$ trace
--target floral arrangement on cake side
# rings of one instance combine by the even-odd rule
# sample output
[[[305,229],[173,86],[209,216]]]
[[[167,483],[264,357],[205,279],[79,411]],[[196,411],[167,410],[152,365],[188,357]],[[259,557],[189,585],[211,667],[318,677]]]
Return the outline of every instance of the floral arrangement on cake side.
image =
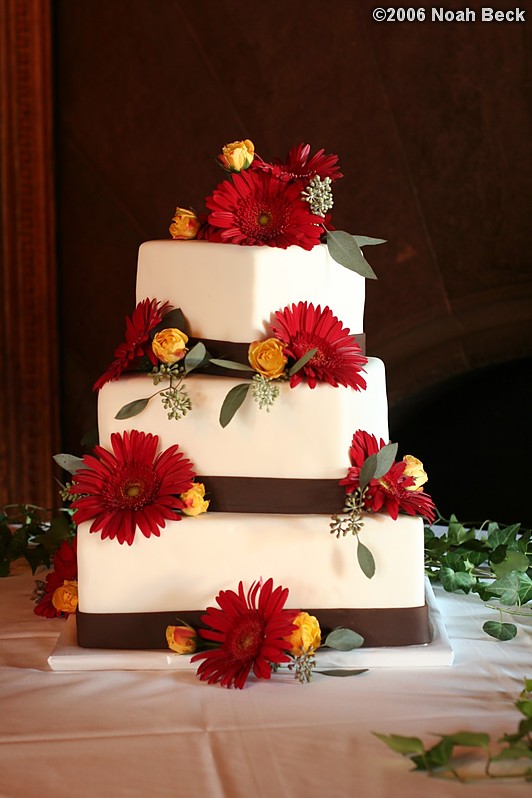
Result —
[[[378,442],[374,435],[358,429],[353,436],[349,453],[351,465],[339,485],[345,486],[346,502],[342,514],[333,514],[329,530],[339,538],[350,533],[356,537],[358,561],[363,572],[368,578],[372,578],[376,569],[375,560],[370,550],[359,540],[359,534],[364,524],[364,518],[366,513],[387,512],[394,521],[400,512],[413,516],[421,516],[430,524],[434,523],[437,514],[433,500],[423,489],[428,478],[421,461],[412,455],[405,455],[401,461],[396,462],[398,443],[386,443],[381,438]]]
[[[300,302],[275,312],[273,321],[265,338],[251,342],[243,349],[238,345],[238,356],[247,357],[247,362],[211,355],[203,341],[190,339],[187,322],[181,310],[148,298],[139,303],[131,316],[126,319],[125,341],[116,348],[114,360],[93,387],[99,391],[107,382],[117,379],[126,372],[149,372],[156,386],[167,379],[170,383],[150,396],[131,401],[118,410],[116,419],[126,419],[138,415],[155,396],[159,395],[169,419],[181,420],[193,407],[184,381],[192,371],[220,374],[250,375],[252,382],[242,382],[231,389],[220,410],[220,424],[225,428],[250,391],[260,409],[269,410],[279,395],[281,383],[288,382],[293,389],[305,382],[311,390],[320,382],[362,390],[367,388],[363,373],[367,361],[357,340],[327,306],[323,308],[307,302]],[[231,348],[229,342],[211,342]]]
[[[177,207],[170,228],[170,233],[175,240],[201,239],[219,243],[227,243],[248,246],[270,246],[284,249],[294,244],[308,251],[321,243],[326,243],[332,258],[342,265],[368,278],[375,279],[375,274],[363,256],[361,247],[383,243],[382,239],[354,235],[333,229],[330,211],[334,205],[332,190],[333,183],[342,177],[339,167],[337,154],[326,154],[322,148],[312,155],[310,145],[302,143],[292,148],[284,161],[278,158],[268,163],[258,155],[251,140],[245,139],[226,144],[216,160],[226,173],[225,178],[206,199],[208,213],[201,215],[190,209]]]

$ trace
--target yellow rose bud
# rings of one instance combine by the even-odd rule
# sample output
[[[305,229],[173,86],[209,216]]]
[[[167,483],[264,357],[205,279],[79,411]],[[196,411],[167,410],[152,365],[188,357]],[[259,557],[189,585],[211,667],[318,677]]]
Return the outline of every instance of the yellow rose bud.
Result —
[[[274,379],[279,377],[284,373],[287,361],[287,357],[284,354],[284,344],[274,337],[263,341],[256,341],[251,343],[249,347],[248,354],[249,362],[253,369],[265,377]]]
[[[242,140],[233,142],[224,146],[219,159],[224,167],[232,171],[239,172],[248,168],[254,160],[254,144],[249,140]]]
[[[152,344],[152,349],[157,358],[163,363],[171,365],[182,359],[187,352],[186,345],[188,341],[188,336],[176,328],[168,328],[161,331],[155,335]]]
[[[55,608],[61,612],[72,613],[76,611],[78,600],[78,588],[77,581],[69,581],[65,580],[62,586],[55,590],[52,597],[52,603]]]
[[[173,239],[185,240],[196,238],[199,229],[201,225],[197,215],[192,211],[177,207],[169,231]]]
[[[291,647],[289,653],[295,656],[305,653],[311,652],[319,648],[321,644],[321,630],[317,619],[306,612],[300,612],[293,621],[297,628],[285,639],[290,643]]]
[[[428,479],[426,472],[424,471],[423,464],[418,458],[407,454],[403,459],[406,464],[403,474],[406,476],[414,478],[416,484],[408,487],[407,488],[408,490],[418,492],[423,490],[422,485],[426,483]]]
[[[181,495],[181,498],[185,505],[182,510],[183,514],[190,516],[196,516],[207,511],[209,504],[209,500],[204,500],[205,492],[205,488],[203,483],[194,483],[190,489]]]
[[[197,635],[193,628],[186,626],[167,626],[166,631],[166,638],[169,648],[173,651],[179,654],[192,654],[196,651],[197,645]]]

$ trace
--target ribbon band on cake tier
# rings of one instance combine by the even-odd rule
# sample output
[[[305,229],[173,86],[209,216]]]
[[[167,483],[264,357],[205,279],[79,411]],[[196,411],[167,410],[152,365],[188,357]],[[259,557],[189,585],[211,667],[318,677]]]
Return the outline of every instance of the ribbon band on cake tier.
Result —
[[[86,613],[78,610],[76,614],[78,645],[88,648],[147,650],[164,649],[166,645],[165,631],[167,626],[183,622],[197,628],[201,627],[201,620],[204,610],[190,611],[131,613]],[[309,613],[317,618],[323,634],[338,627],[351,629],[364,637],[364,647],[423,645],[432,641],[428,604],[416,607],[395,608],[339,609],[308,609]]]
[[[202,342],[211,358],[228,360],[247,365],[248,361],[249,342],[235,342],[213,339],[199,338],[189,337],[188,348],[190,349],[197,343]],[[225,368],[211,363],[208,363],[196,369],[197,372],[218,376],[245,377],[246,373],[238,369]],[[356,334],[352,336],[360,347],[362,355],[366,355],[366,336],[363,332],[362,334]],[[250,368],[250,374],[254,371]]]
[[[209,476],[197,475],[196,481],[205,485],[206,498],[210,500],[209,512],[277,514],[326,514],[342,513],[345,503],[345,490],[336,479],[305,479],[228,476]]]

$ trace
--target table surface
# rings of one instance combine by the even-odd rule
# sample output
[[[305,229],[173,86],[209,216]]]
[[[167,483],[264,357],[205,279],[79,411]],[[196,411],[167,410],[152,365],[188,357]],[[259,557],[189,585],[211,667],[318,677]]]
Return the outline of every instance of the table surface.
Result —
[[[310,685],[300,685],[288,674],[265,681],[250,681],[242,691],[205,685],[190,671],[147,671],[53,672],[46,663],[65,621],[35,617],[30,599],[35,581],[26,565],[16,562],[11,576],[0,580],[0,795],[4,798],[90,798],[114,796],[197,796],[208,798],[313,798],[378,797],[436,798],[531,795],[530,785],[521,780],[462,784],[411,772],[410,762],[389,750],[372,732],[417,736],[429,745],[437,741],[431,734],[449,734],[462,730],[489,732],[493,741],[516,729],[520,716],[513,704],[522,688],[524,676],[532,677],[532,625],[529,619],[519,624],[518,636],[505,644],[485,636],[481,623],[494,616],[474,595],[448,594],[436,586],[436,598],[456,655],[453,667],[373,668],[361,676],[338,678],[316,675]]]

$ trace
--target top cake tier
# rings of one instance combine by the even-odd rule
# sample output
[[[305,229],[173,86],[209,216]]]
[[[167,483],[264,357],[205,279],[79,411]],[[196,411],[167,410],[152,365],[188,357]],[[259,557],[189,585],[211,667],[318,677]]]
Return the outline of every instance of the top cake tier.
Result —
[[[322,307],[328,306],[352,334],[362,334],[365,294],[365,279],[332,259],[325,245],[318,245],[308,252],[297,246],[290,246],[286,250],[264,246],[251,247],[194,240],[188,241],[148,241],[140,246],[138,262],[136,297],[138,303],[146,298],[168,301],[176,308],[181,308],[189,324],[190,334],[195,337],[240,342],[249,342],[263,336],[273,313],[291,304],[306,301]]]

